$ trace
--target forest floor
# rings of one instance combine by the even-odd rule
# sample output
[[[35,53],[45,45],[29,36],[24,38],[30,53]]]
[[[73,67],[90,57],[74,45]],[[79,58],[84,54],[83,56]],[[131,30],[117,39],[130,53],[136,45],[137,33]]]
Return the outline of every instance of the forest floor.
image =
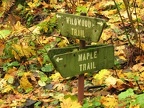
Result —
[[[81,0],[77,1],[73,0],[50,0],[50,2],[47,0],[25,0],[1,0],[0,3],[0,71],[0,107],[3,108],[76,108],[144,108],[143,98],[144,100],[144,57],[143,53],[144,49],[144,31],[143,27],[144,21],[144,0],[130,0],[126,2],[128,0],[101,0],[85,1]],[[74,14],[80,15],[80,13],[86,13],[88,17],[92,17],[102,19],[107,23],[103,31],[99,42],[86,42],[87,45],[110,44],[114,46],[114,66],[110,69],[103,69],[93,73],[84,73],[84,99],[82,106],[78,101],[77,97],[78,89],[78,76],[63,78],[58,71],[56,71],[48,55],[48,51],[54,48],[65,48],[71,46],[75,46],[80,44],[79,39],[68,38],[61,35],[57,26],[57,20],[56,16],[57,12]],[[126,10],[126,6],[128,7],[133,24],[130,22],[130,18]],[[119,15],[118,8],[120,12]],[[135,35],[136,32],[137,38]]]

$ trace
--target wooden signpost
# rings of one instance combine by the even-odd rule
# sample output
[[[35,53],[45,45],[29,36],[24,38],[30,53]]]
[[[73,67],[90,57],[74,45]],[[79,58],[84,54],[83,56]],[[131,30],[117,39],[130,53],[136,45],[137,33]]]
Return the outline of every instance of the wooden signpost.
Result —
[[[78,100],[81,104],[82,103],[84,96],[84,73],[89,72],[95,72],[98,70],[106,68],[110,68],[113,67],[114,63],[114,47],[111,45],[91,45],[87,46],[85,45],[85,41],[89,41],[96,42],[99,40],[104,27],[105,23],[103,20],[91,17],[74,15],[72,14],[61,13],[57,13],[57,16],[58,26],[62,35],[68,37],[76,38],[80,39],[80,46],[69,47],[63,48],[57,48],[49,50],[48,54],[56,70],[64,77],[72,77],[78,75],[79,75],[78,82]]]

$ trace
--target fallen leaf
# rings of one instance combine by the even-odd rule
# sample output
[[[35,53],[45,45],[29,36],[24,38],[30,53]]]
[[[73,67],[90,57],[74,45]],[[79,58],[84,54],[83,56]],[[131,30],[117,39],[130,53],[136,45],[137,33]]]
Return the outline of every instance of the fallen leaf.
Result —
[[[43,8],[50,8],[50,4],[47,4],[44,0],[41,4],[43,5]]]
[[[136,71],[143,72],[144,70],[144,63],[139,63],[135,65],[132,67],[133,72],[138,72]]]
[[[16,35],[17,33],[18,35],[22,33],[26,33],[30,31],[26,28],[26,27],[22,25],[20,21],[16,21],[18,22],[13,26],[13,30],[12,34]]]
[[[40,65],[42,66],[43,64],[43,58],[41,57],[37,57],[37,59]]]
[[[143,62],[144,64],[144,55],[140,55],[142,56],[137,56],[135,60],[138,64],[138,62]]]
[[[63,40],[60,41],[57,45],[59,48],[66,47],[69,43],[68,39],[64,37],[63,36]]]
[[[67,86],[65,84],[59,83],[60,84],[55,84],[53,88],[54,89],[58,90],[59,91],[66,91],[67,90]]]
[[[14,76],[7,74],[6,73],[4,79],[8,81],[8,83],[13,84],[14,82]]]
[[[64,99],[62,100],[61,105],[60,103],[61,108],[81,108],[83,107],[79,104],[81,103],[79,103],[75,100],[73,100],[69,97],[70,98]]]
[[[4,39],[10,35],[11,33],[11,31],[9,30],[0,30],[0,39]]]
[[[41,87],[46,86],[46,83],[44,81],[40,80],[39,79],[38,83]]]
[[[135,95],[134,92],[134,90],[130,88],[131,89],[126,90],[125,92],[121,92],[118,96],[119,101],[120,100],[123,100],[129,97],[131,97]]]
[[[118,101],[116,97],[112,95],[107,95],[109,96],[102,96],[101,99],[101,103],[105,106],[103,107],[110,108],[118,108]]]
[[[23,75],[21,79],[20,80],[20,87],[26,91],[29,91],[27,90],[33,89],[33,87],[31,83],[29,81],[26,75]]]
[[[24,45],[13,44],[12,46],[13,50],[12,48],[12,54],[14,55],[15,59],[20,60],[20,57],[24,57],[24,56],[28,58],[31,57],[31,56],[36,54],[35,49],[34,51],[34,47],[30,46]]]
[[[56,73],[51,75],[50,78],[51,79],[53,79],[51,80],[55,82],[60,81],[60,79],[63,79],[61,75],[59,74],[61,73],[56,72]]]
[[[112,86],[116,85],[117,81],[117,79],[112,76],[108,76],[105,81],[105,84],[108,86]]]
[[[130,104],[129,108],[141,108],[140,105],[136,105]]]
[[[110,75],[110,71],[106,70],[108,69],[104,69],[100,71],[98,72],[100,73],[95,74],[93,77],[92,83],[95,85],[102,85],[100,84],[104,83],[105,79]]]
[[[115,35],[113,31],[111,29],[107,29],[105,30],[104,30],[101,36],[101,39],[105,41],[106,41],[112,37],[114,35]]]
[[[13,90],[13,87],[11,85],[7,85],[0,91],[3,93],[7,93]]]

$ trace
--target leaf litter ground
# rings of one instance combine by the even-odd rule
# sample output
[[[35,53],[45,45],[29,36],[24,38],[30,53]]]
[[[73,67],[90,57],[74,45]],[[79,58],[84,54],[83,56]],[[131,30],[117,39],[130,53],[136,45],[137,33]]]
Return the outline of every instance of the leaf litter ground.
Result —
[[[115,47],[115,67],[109,70],[107,69],[100,70],[98,74],[85,74],[85,91],[84,93],[85,97],[84,102],[82,106],[77,102],[77,90],[78,92],[77,83],[77,77],[69,78],[65,79],[61,77],[59,73],[54,70],[49,59],[47,55],[48,50],[54,47],[66,47],[66,46],[79,44],[79,39],[68,39],[64,37],[59,36],[60,34],[55,30],[56,28],[54,14],[58,11],[60,12],[65,11],[72,12],[71,8],[73,5],[69,2],[57,2],[51,1],[51,4],[47,2],[43,1],[35,0],[33,2],[25,1],[26,7],[23,3],[19,3],[19,5],[15,5],[16,1],[7,0],[7,2],[3,1],[1,5],[0,22],[1,20],[0,29],[0,39],[1,37],[0,46],[0,53],[1,57],[0,61],[1,69],[0,76],[1,74],[0,83],[0,104],[1,108],[7,108],[16,107],[20,108],[24,107],[49,108],[61,107],[63,108],[67,107],[72,108],[76,107],[92,108],[96,107],[115,108],[121,108],[125,107],[134,108],[143,108],[143,94],[144,86],[143,82],[144,78],[144,58],[138,51],[142,53],[144,49],[143,38],[143,13],[139,12],[143,10],[144,2],[141,0],[136,0],[137,6],[137,15],[141,21],[140,24],[141,46],[139,43],[135,43],[135,47],[132,48],[128,46],[128,41],[124,30],[127,29],[131,39],[133,35],[126,11],[124,7],[123,1],[115,0],[119,6],[122,15],[125,20],[125,28],[123,26],[113,1],[108,1],[104,0],[100,1],[86,2],[84,1],[76,2],[77,8],[77,15],[82,11],[87,11],[89,8],[88,16],[102,18],[107,21],[107,25],[108,27],[104,30],[99,43],[104,43],[113,44]],[[134,21],[136,18],[136,14],[132,13],[133,19]],[[130,0],[131,6],[134,1]],[[7,11],[11,13],[6,16]],[[90,44],[96,44],[95,42]],[[130,7],[133,9],[135,7]],[[137,26],[135,23],[135,27]]]

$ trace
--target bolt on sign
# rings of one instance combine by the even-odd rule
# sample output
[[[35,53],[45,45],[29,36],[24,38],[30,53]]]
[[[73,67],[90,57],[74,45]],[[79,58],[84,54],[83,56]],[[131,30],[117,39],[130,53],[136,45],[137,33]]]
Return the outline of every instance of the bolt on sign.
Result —
[[[81,49],[80,51],[78,47],[65,48],[61,48],[51,49],[48,53],[49,56],[57,71],[59,71],[62,76],[65,77],[73,77],[73,76],[81,74],[87,72],[96,72],[98,70],[106,68],[111,68],[114,64],[114,47],[111,45],[94,45],[90,46],[87,46],[86,49]],[[56,55],[55,53],[56,51]]]
[[[94,18],[95,17],[80,16],[71,14],[61,13],[57,13],[57,16],[58,26],[62,35],[68,37],[76,38],[78,39],[90,41],[97,42],[99,40],[104,27],[105,23],[102,19]]]

